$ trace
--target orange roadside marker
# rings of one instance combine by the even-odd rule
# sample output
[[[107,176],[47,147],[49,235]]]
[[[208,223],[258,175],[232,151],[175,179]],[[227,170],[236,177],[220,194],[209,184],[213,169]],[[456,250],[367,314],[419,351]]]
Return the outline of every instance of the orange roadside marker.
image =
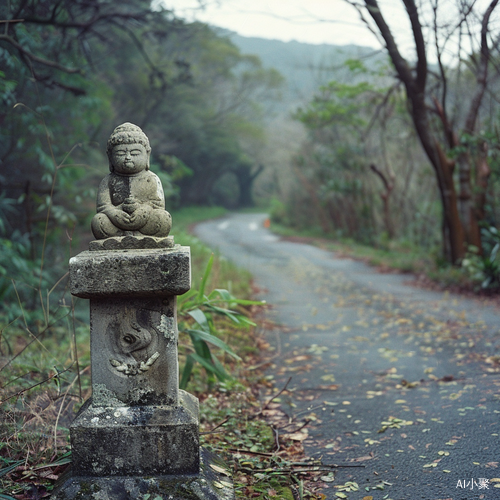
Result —
[[[265,228],[269,228],[271,224],[271,222],[269,218],[266,218],[263,224]]]

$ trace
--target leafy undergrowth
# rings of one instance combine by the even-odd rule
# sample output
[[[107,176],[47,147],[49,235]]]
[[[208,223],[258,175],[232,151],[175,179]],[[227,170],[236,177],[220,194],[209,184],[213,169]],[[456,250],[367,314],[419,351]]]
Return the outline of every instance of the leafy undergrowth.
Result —
[[[331,471],[306,460],[302,444],[308,433],[308,420],[291,421],[276,402],[280,392],[258,371],[263,362],[261,355],[269,346],[251,325],[238,325],[226,317],[215,318],[218,335],[222,339],[231,340],[232,347],[244,361],[238,361],[223,349],[215,350],[226,370],[235,376],[217,383],[200,364],[195,366],[188,390],[200,398],[202,444],[223,457],[232,469],[237,498],[319,499],[324,497],[319,493],[322,477]],[[20,362],[21,356],[13,358],[8,376],[2,370],[2,415],[0,459],[0,498],[26,500],[48,498],[55,483],[71,462],[68,427],[81,402],[90,396],[90,376],[88,368],[81,369],[79,378],[70,371],[48,367],[57,349],[56,342],[44,345],[51,347],[50,361],[40,356]],[[238,310],[251,318],[258,315],[260,306],[252,305]],[[84,332],[78,334],[78,345],[86,343]],[[35,387],[33,383],[36,377],[46,381]],[[87,366],[88,352],[80,360],[81,364]],[[21,331],[15,342],[21,342]]]
[[[174,214],[176,243],[191,246],[193,274],[191,292],[178,300],[179,342],[179,359],[187,390],[200,398],[202,444],[225,458],[231,468],[238,498],[320,499],[321,480],[331,478],[333,469],[307,461],[301,442],[308,436],[308,419],[293,421],[279,408],[279,392],[258,368],[266,364],[262,357],[268,346],[251,320],[259,316],[262,306],[251,303],[251,276],[215,255],[188,232],[187,226],[206,217],[221,216],[222,212],[193,209]],[[61,279],[44,294],[34,288],[31,301],[27,303],[18,297],[14,315],[12,307],[0,309],[0,500],[33,500],[49,497],[54,485],[70,464],[69,427],[77,410],[91,395],[88,303],[84,300],[71,300],[65,280]],[[12,286],[17,290],[23,283],[14,280]],[[185,369],[188,358],[195,362]]]
[[[178,314],[180,335],[179,356],[188,390],[200,398],[202,443],[225,457],[232,468],[238,498],[321,498],[316,492],[319,483],[310,480],[326,472],[312,470],[314,464],[306,463],[301,442],[308,435],[306,422],[291,422],[272,398],[276,391],[260,372],[261,354],[268,347],[251,321],[262,307],[247,300],[251,295],[250,275],[218,257],[187,232],[185,224],[201,215],[193,213],[177,226],[175,242],[190,245],[193,258],[193,290],[178,300]],[[61,280],[44,295],[35,289],[31,303],[27,304],[19,299],[16,316],[12,319],[12,310],[0,309],[0,499],[34,500],[49,497],[54,485],[70,464],[69,426],[81,404],[91,396],[89,333],[87,300],[71,300],[65,280]],[[186,361],[190,359],[196,361],[186,370]],[[13,287],[23,286],[14,280]]]

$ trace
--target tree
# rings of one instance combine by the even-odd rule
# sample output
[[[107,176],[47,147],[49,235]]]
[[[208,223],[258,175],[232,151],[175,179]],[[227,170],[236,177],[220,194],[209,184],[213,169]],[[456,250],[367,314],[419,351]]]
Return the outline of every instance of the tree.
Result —
[[[145,44],[154,68],[161,68],[170,79],[164,78],[165,85],[153,84],[146,68],[134,79],[124,83],[118,71],[105,72],[104,77],[110,86],[118,88],[120,97],[115,100],[121,103],[117,111],[120,116],[133,116],[136,121],[154,131],[151,137],[156,157],[160,158],[173,155],[181,160],[190,170],[191,174],[178,179],[181,202],[186,205],[193,204],[201,205],[213,202],[214,190],[220,179],[230,173],[238,183],[241,178],[252,183],[258,170],[252,149],[246,147],[246,143],[257,137],[262,141],[263,108],[262,102],[278,93],[283,80],[277,71],[264,69],[257,57],[240,53],[239,49],[226,37],[200,23],[194,23],[183,30],[175,30],[159,44]],[[124,52],[129,62],[136,60],[134,49]],[[241,190],[239,204],[247,203],[249,199],[245,190]],[[184,78],[185,73],[179,71],[179,65],[189,66],[188,78]],[[118,79],[120,84],[111,83]]]
[[[147,0],[130,0],[126,2],[114,2],[110,0],[37,0],[32,1],[12,0],[0,7],[0,18],[6,30],[0,35],[0,46],[11,56],[19,60],[26,68],[34,80],[47,87],[57,87],[78,95],[87,93],[77,81],[65,81],[63,75],[83,76],[90,69],[87,63],[92,63],[92,55],[89,44],[93,39],[105,44],[112,37],[114,28],[130,32],[139,25],[152,22],[156,19],[165,17],[165,10],[152,11]]]
[[[416,60],[414,66],[403,56],[377,0],[364,0],[363,4],[354,4],[371,30],[381,37],[398,77],[405,87],[408,106],[417,135],[436,176],[442,206],[444,254],[451,263],[456,264],[463,258],[469,244],[481,248],[479,225],[484,215],[485,191],[488,183],[489,171],[486,154],[486,143],[478,137],[482,101],[491,83],[490,70],[493,60],[493,54],[498,48],[498,40],[491,34],[490,23],[499,0],[492,0],[483,12],[479,14],[476,2],[467,0],[456,3],[456,15],[446,22],[439,17],[450,11],[450,4],[441,5],[439,0],[431,0],[430,12],[426,12],[422,3],[419,8],[414,0],[402,0],[409,20],[415,48]],[[471,51],[468,61],[468,69],[474,76],[475,81],[473,91],[468,96],[460,95],[461,105],[452,105],[450,98],[450,75],[464,75],[460,69],[463,52],[468,45]],[[451,43],[459,44],[455,54],[458,66],[453,69],[446,68],[443,59],[446,51]],[[427,54],[433,46],[438,64],[438,73],[432,72]]]
[[[159,33],[167,31],[175,22],[167,11],[152,11],[148,1],[134,0],[119,3],[108,0],[11,0],[0,5],[1,30],[0,39],[0,103],[0,171],[6,176],[1,179],[7,200],[19,200],[8,214],[3,213],[4,222],[3,233],[8,236],[29,237],[31,247],[30,254],[34,257],[36,244],[41,242],[47,221],[50,229],[62,229],[75,224],[75,211],[83,219],[89,208],[81,202],[82,189],[77,182],[85,173],[85,169],[74,167],[75,163],[86,163],[92,154],[87,147],[85,153],[75,146],[87,145],[99,138],[99,128],[104,124],[103,134],[109,133],[105,127],[112,114],[111,91],[96,75],[96,66],[109,55],[109,50],[119,33],[124,34],[142,46],[135,34],[142,27],[147,26]]]
[[[423,169],[414,169],[414,165],[419,163],[419,154],[415,155],[415,145],[418,150],[413,131],[406,114],[405,101],[401,83],[393,78],[386,61],[369,61],[368,66],[359,59],[346,61],[343,67],[339,67],[337,73],[346,73],[341,81],[335,80],[321,87],[311,101],[294,115],[307,127],[309,138],[301,153],[303,159],[295,171],[302,185],[308,190],[321,226],[324,231],[334,230],[363,241],[372,243],[396,236],[411,239],[416,243],[428,247],[435,243],[428,238],[418,238],[416,210],[424,209],[425,203],[434,198],[434,191],[418,192],[410,181],[414,174],[423,175]],[[400,145],[404,140],[406,144],[403,154]],[[374,174],[381,180],[374,182]]]

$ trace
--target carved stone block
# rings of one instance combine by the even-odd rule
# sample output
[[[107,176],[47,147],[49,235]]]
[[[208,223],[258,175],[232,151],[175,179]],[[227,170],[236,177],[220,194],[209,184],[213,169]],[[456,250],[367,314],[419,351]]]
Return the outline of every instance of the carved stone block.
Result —
[[[70,290],[73,295],[84,298],[109,297],[164,297],[183,294],[190,289],[191,282],[190,273],[190,251],[189,247],[176,246],[171,249],[116,250],[110,251],[89,251],[83,252],[70,259]]]
[[[105,298],[91,299],[90,306],[92,386],[94,406],[145,405],[178,405],[178,356],[177,347],[178,337],[176,312],[176,297],[171,296],[167,298],[136,299],[126,298],[119,299]]]

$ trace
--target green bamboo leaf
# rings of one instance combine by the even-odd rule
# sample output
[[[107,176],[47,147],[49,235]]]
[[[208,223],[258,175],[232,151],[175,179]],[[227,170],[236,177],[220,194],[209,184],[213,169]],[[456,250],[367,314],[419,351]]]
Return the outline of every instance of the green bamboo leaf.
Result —
[[[221,381],[226,380],[230,377],[222,367],[222,370],[214,364],[208,361],[204,358],[195,353],[190,355],[207,370],[207,372],[211,373],[217,376]],[[220,367],[221,366],[219,362]]]
[[[39,466],[34,468],[34,470],[38,470],[44,468],[55,466],[64,465],[72,462],[71,453],[71,451],[69,451],[64,454],[58,459],[53,462]]]
[[[186,389],[188,383],[191,376],[194,364],[193,354],[191,354],[186,357],[186,359],[182,375],[181,380],[179,385],[180,389]]]
[[[17,461],[8,466],[4,468],[0,469],[0,477],[2,477],[8,474],[17,468],[18,466],[23,464],[24,462],[24,460],[19,460],[21,461]]]
[[[232,302],[234,301],[234,297],[225,289],[215,289],[210,293],[209,298],[210,298],[215,295],[219,295],[222,300],[226,302]]]
[[[0,493],[0,500],[16,500],[16,499],[8,495],[6,495],[2,493]]]
[[[190,335],[195,335],[198,339],[203,341],[208,342],[220,348],[225,352],[226,352],[234,358],[238,360],[242,360],[236,353],[235,354],[227,344],[217,337],[207,332],[193,329],[187,330]]]
[[[178,310],[182,310],[185,309],[185,305],[188,303],[189,299],[190,299],[198,293],[196,289],[190,289],[189,291],[178,297]]]
[[[231,303],[234,304],[246,306],[247,305],[265,305],[266,301],[253,300],[239,299],[233,297]]]
[[[188,312],[188,313],[199,325],[204,331],[209,332],[210,328],[209,325],[208,320],[205,314],[201,309],[197,308]]]
[[[238,324],[240,323],[240,321],[237,317],[241,315],[238,312],[223,308],[211,304],[207,304],[207,307],[217,313],[217,314],[229,317],[232,321]]]
[[[214,365],[217,369],[220,372],[224,374],[226,378],[231,378],[231,377],[227,372],[222,364],[216,356],[212,355],[212,361]],[[225,379],[221,379],[219,380],[223,380]]]
[[[189,334],[194,348],[196,353],[201,357],[209,361],[210,363],[211,359],[211,353],[209,348],[206,342],[202,340],[196,335],[191,334],[188,330]]]
[[[256,323],[255,323],[247,317],[243,315],[238,315],[240,322],[246,324],[250,326],[256,326]]]
[[[231,304],[231,306],[236,305],[263,305],[267,302],[264,301],[241,299],[236,298],[230,294],[227,290],[223,289],[214,289],[209,295],[208,297],[211,303],[219,301],[225,302]],[[217,294],[220,298],[219,300],[212,298]]]
[[[214,259],[214,254],[212,254],[209,260],[204,273],[200,286],[198,293],[198,301],[200,302],[203,300],[206,284],[212,268]]]

